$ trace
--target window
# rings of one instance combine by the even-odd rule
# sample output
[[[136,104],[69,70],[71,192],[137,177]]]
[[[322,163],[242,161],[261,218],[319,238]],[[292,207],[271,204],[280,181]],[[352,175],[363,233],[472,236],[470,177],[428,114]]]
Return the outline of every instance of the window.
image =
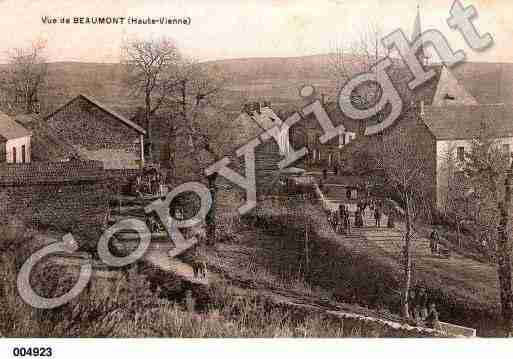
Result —
[[[338,139],[339,137],[339,144],[338,142],[339,148],[342,148],[346,143],[345,138],[345,134],[343,131],[341,134],[340,132]]]
[[[25,163],[26,161],[26,145],[22,145],[21,153],[22,157],[22,163]]]
[[[504,154],[510,154],[511,150],[510,152],[510,144],[503,144],[502,146],[502,150]]]
[[[144,143],[144,155],[145,157],[149,157],[151,152],[152,152],[152,143],[148,141]]]
[[[460,161],[464,161],[464,156],[465,150],[463,146],[459,146],[458,148],[457,146],[457,159]]]
[[[16,147],[13,147],[12,158],[12,162],[15,163],[17,162],[17,156]]]

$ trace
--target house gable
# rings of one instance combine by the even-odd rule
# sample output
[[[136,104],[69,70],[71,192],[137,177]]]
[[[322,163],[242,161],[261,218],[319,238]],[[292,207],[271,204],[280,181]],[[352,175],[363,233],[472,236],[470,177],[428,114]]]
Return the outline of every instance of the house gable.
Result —
[[[432,103],[433,106],[466,105],[466,106],[473,105],[478,105],[477,101],[459,82],[456,78],[446,66],[442,66],[440,77],[439,79]]]
[[[133,122],[110,110],[96,101],[81,94],[44,119],[45,133],[49,136],[42,136],[41,146],[46,146],[52,142],[57,142],[67,149],[65,153],[85,159],[101,160],[106,168],[137,168],[141,165],[142,139],[145,131]],[[61,155],[54,157],[51,151],[45,151],[48,155],[46,159],[52,161],[62,159]],[[44,139],[52,139],[52,141],[44,141]]]
[[[78,96],[45,119],[50,129],[57,138],[62,138],[75,147],[83,147],[89,150],[95,150],[113,148],[118,149],[122,148],[131,151],[134,146],[138,145],[141,132],[126,124],[120,121],[118,117],[82,96]]]

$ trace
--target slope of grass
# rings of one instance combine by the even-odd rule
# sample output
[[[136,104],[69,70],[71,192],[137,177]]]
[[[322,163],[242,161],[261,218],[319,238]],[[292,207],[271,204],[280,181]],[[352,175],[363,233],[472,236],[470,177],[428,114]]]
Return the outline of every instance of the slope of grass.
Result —
[[[402,268],[399,262],[399,256],[364,238],[344,238],[334,233],[326,221],[324,213],[315,205],[304,203],[289,203],[289,214],[285,215],[283,209],[269,201],[261,203],[255,213],[247,218],[239,228],[239,242],[217,246],[219,259],[213,258],[212,263],[233,274],[236,278],[243,277],[250,282],[258,283],[258,279],[279,288],[285,288],[300,279],[301,283],[296,289],[306,295],[308,291],[301,288],[309,288],[319,297],[367,308],[378,315],[385,316],[400,312],[400,292],[402,285]],[[478,335],[495,336],[499,318],[499,311],[494,267],[476,261],[471,272],[466,269],[468,258],[458,256],[449,260],[431,259],[417,259],[418,265],[414,279],[414,289],[422,288],[426,290],[429,300],[437,305],[441,320],[478,329]],[[309,234],[308,243],[308,269],[306,269],[305,234],[307,225]],[[478,266],[483,273],[477,277],[475,270]],[[355,306],[352,311],[359,312]]]

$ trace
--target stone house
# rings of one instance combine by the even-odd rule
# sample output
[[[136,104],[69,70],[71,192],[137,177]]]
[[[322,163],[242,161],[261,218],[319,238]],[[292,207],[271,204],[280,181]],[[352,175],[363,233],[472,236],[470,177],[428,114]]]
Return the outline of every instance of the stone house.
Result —
[[[222,136],[215,136],[210,144],[215,150],[215,154],[193,146],[191,141],[185,136],[178,136],[173,150],[180,159],[174,169],[180,181],[177,185],[187,181],[200,181],[207,184],[203,170],[224,157],[230,160],[228,167],[245,177],[245,167],[244,156],[237,156],[234,151],[255,139],[260,139],[260,143],[255,149],[255,170],[257,197],[268,195],[277,186],[282,172],[278,164],[283,158],[286,150],[285,141],[276,141],[272,139],[262,139],[261,135],[279,119],[268,103],[260,104],[252,103],[249,107],[245,105],[241,112],[234,115],[233,120],[223,122]],[[244,204],[246,192],[241,188],[219,175],[216,179],[218,210],[222,213],[232,212]]]
[[[236,149],[258,138],[261,142],[255,149],[255,173],[257,198],[270,194],[277,188],[283,169],[280,168],[279,163],[284,157],[288,150],[288,138],[282,137],[277,142],[274,138],[268,139],[264,139],[260,136],[267,130],[280,123],[280,119],[276,113],[272,109],[270,103],[254,103],[245,105],[239,115],[232,123],[228,130],[231,134],[230,144],[225,148],[224,153],[230,158],[231,162],[230,167],[239,173],[244,175],[245,171],[244,157],[237,157],[234,153]],[[218,186],[222,189],[219,194],[219,204],[226,209],[234,210],[242,205],[245,200],[245,192],[236,185],[218,176]]]
[[[447,202],[447,189],[446,159],[452,154],[461,167],[465,151],[469,150],[472,141],[478,134],[483,123],[492,131],[494,139],[504,152],[510,152],[513,145],[513,93],[509,91],[501,91],[496,88],[503,82],[502,77],[503,71],[488,72],[490,64],[477,65],[464,63],[453,71],[444,66],[436,65],[429,66],[436,74],[432,79],[414,91],[410,91],[405,84],[412,78],[406,69],[396,69],[394,75],[396,79],[395,83],[403,99],[404,109],[401,115],[392,126],[379,135],[361,137],[345,149],[344,158],[357,158],[356,154],[365,151],[377,158],[378,167],[387,165],[380,157],[380,149],[384,143],[400,136],[415,144],[418,158],[424,162],[424,177],[422,181],[423,196],[422,200],[427,207],[439,210],[445,210]],[[334,122],[343,121],[347,128],[358,130],[361,124],[339,116],[333,118]],[[485,88],[476,85],[482,78],[483,73],[497,81],[495,87],[490,85],[489,78],[485,83]],[[471,67],[471,71],[464,69],[465,65]],[[496,64],[496,68],[501,68],[503,64]]]
[[[422,116],[430,132],[436,141],[436,182],[437,186],[436,199],[436,206],[438,210],[444,210],[452,208],[457,195],[464,197],[465,193],[455,193],[458,189],[453,187],[454,177],[461,173],[465,160],[465,153],[471,151],[472,141],[483,133],[493,138],[494,144],[506,155],[511,154],[513,147],[513,107],[502,105],[476,105],[474,106],[426,107]]]
[[[0,112],[0,163],[27,163],[31,162],[31,141],[32,133],[12,118]]]
[[[144,137],[146,132],[142,127],[89,96],[81,94],[42,119],[41,123],[34,130],[38,135],[38,146],[41,147],[42,153],[40,160],[53,161],[63,161],[73,158],[98,161],[102,162],[105,169],[114,170],[137,169],[144,165]],[[62,150],[57,152],[45,148],[50,146],[56,141]]]

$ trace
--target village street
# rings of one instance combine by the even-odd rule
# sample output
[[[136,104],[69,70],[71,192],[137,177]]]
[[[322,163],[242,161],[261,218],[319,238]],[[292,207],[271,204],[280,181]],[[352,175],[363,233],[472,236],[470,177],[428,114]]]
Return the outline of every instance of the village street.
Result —
[[[444,292],[462,298],[464,302],[485,303],[498,309],[499,303],[499,294],[497,282],[497,271],[494,265],[476,260],[467,255],[462,251],[456,252],[453,247],[449,257],[431,254],[428,235],[431,227],[424,225],[415,233],[412,245],[413,273],[413,282],[420,286],[443,289]],[[335,234],[331,236],[345,248],[351,252],[371,257],[376,264],[376,268],[384,268],[377,264],[383,264],[390,268],[397,273],[402,273],[402,250],[404,243],[405,223],[396,220],[395,228],[387,228],[387,218],[384,214],[381,220],[381,227],[377,228],[375,223],[374,214],[368,207],[363,216],[364,224],[363,228],[356,228],[352,225],[351,234]],[[324,198],[326,205],[332,208],[337,208],[339,203],[347,203],[346,190],[339,184],[331,185],[330,176],[323,186],[323,191],[328,193]],[[351,221],[354,223],[354,214]]]

